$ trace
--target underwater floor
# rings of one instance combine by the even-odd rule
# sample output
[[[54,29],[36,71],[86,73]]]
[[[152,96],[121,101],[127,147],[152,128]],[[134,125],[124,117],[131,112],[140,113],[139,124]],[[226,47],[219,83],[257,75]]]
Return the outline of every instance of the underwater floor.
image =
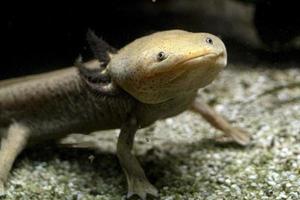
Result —
[[[236,65],[230,65],[212,85],[199,92],[200,96],[214,106],[217,111],[228,118],[231,123],[247,130],[251,135],[253,140],[248,147],[240,147],[234,144],[219,144],[212,139],[222,133],[213,128],[199,116],[191,112],[186,112],[176,117],[159,122],[141,131],[136,138],[135,151],[144,168],[147,175],[152,183],[159,189],[160,199],[166,200],[203,199],[211,200],[220,199],[300,199],[300,69],[295,68],[281,69],[269,68],[260,66],[253,68]],[[77,199],[118,200],[124,197],[127,189],[126,181],[115,154],[115,146],[117,131],[94,133],[89,136],[74,135],[63,141],[67,143],[77,143],[83,147],[87,146],[97,148],[96,152],[92,150],[67,148],[59,148],[52,145],[27,150],[19,158],[14,167],[7,186],[8,192],[4,200],[13,199]]]

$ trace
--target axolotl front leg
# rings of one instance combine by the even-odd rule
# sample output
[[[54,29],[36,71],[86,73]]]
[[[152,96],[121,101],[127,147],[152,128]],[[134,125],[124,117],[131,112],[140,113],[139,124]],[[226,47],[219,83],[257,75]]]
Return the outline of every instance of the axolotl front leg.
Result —
[[[12,123],[7,130],[3,129],[0,136],[1,136],[0,141],[1,139],[0,148],[0,197],[4,195],[5,193],[4,185],[6,181],[14,161],[20,152],[25,148],[27,141],[29,137],[30,131],[27,127],[21,124],[17,123]]]
[[[134,142],[134,138],[135,134],[138,129],[138,123],[135,117],[131,117],[122,125],[121,129],[117,144],[117,155],[123,170],[126,176],[128,187],[128,191],[127,198],[128,198],[134,195],[138,195],[141,199],[146,199],[148,193],[149,194],[154,196],[158,196],[158,192],[156,188],[149,182],[143,170],[138,161],[132,153],[133,144]]]
[[[133,146],[135,133],[138,129],[139,125],[135,116],[131,115],[122,125],[117,144],[117,155],[121,166],[126,176],[128,187],[127,199],[134,195],[138,195],[142,199],[146,199],[148,193],[149,194],[154,196],[158,196],[158,192],[156,188],[149,182],[143,170],[138,161],[132,153]],[[88,69],[81,61],[79,58],[76,63],[77,68],[78,66],[80,76],[89,87],[94,93],[100,95],[113,96],[117,95],[121,92],[117,85],[112,81],[110,76],[107,73],[106,67],[110,60],[110,53],[115,53],[115,49],[96,36],[92,31],[89,31],[87,35],[88,40],[91,48],[95,56],[100,62],[100,70],[96,71]]]

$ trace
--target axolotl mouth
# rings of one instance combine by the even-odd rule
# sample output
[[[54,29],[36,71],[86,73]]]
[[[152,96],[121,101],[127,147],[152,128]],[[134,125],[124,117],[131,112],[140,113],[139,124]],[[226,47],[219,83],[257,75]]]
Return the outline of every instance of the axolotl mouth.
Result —
[[[227,57],[225,52],[217,53],[213,53],[209,52],[204,54],[195,54],[186,58],[181,59],[181,60],[172,66],[162,67],[153,70],[152,73],[148,73],[145,79],[149,79],[161,77],[165,79],[166,84],[177,81],[185,74],[189,74],[189,82],[195,77],[198,81],[202,79],[205,83],[209,81],[204,81],[209,77],[214,80],[216,74],[220,71],[226,66],[227,62]],[[203,86],[205,84],[199,84],[198,88]]]
[[[204,54],[200,53],[196,54],[186,57],[181,58],[180,60],[176,62],[172,65],[160,67],[154,69],[153,68],[151,73],[147,73],[147,78],[153,77],[162,74],[177,73],[177,76],[184,71],[190,70],[194,68],[213,68],[221,70],[227,65],[227,57],[226,52],[215,53],[213,52],[208,52]]]
[[[208,54],[198,56],[194,56],[187,59],[178,63],[173,69],[165,73],[173,74],[173,76],[168,82],[168,86],[165,87],[171,87],[172,84],[175,84],[178,89],[186,90],[197,89],[205,86],[212,82],[216,77],[221,70],[225,67],[227,63],[227,59],[225,53],[216,54],[218,53],[206,53]]]
[[[202,55],[196,56],[189,58],[188,59],[177,64],[178,65],[193,65],[198,66],[196,65],[202,62],[207,62],[212,61],[210,62],[215,62],[216,67],[221,67],[221,68],[226,66],[227,64],[227,59],[224,52],[222,52],[218,54],[216,53],[209,53]]]
[[[205,70],[207,70],[206,74],[207,76],[209,75],[209,71],[216,70],[221,70],[226,66],[227,62],[227,60],[223,53],[218,54],[216,53],[206,53],[208,54],[197,56],[191,57],[183,61],[178,63],[174,68],[174,70],[192,71],[196,70],[195,71],[195,74],[198,70],[199,71],[199,75],[201,75],[200,72],[205,74]]]

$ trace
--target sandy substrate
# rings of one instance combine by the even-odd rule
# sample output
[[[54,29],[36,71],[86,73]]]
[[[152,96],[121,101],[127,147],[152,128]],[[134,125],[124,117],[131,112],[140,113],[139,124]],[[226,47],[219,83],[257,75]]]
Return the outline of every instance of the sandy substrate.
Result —
[[[176,117],[159,122],[141,131],[136,139],[135,151],[152,183],[159,189],[160,199],[166,200],[223,199],[300,199],[300,72],[300,68],[279,69],[260,67],[254,68],[230,65],[212,85],[199,92],[200,96],[214,106],[217,111],[228,118],[235,125],[248,130],[253,139],[250,145],[245,148],[232,144],[218,144],[212,139],[222,133],[213,128],[199,116],[191,112],[186,112]],[[76,135],[68,138],[67,142],[78,142],[83,146],[89,146],[98,150],[93,150],[58,148],[51,145],[25,151],[16,162],[8,182],[6,199],[77,199],[118,200],[124,197],[126,190],[126,181],[115,155],[115,146],[117,131],[94,133],[89,136]],[[288,88],[259,95],[271,89],[296,82],[299,84]]]

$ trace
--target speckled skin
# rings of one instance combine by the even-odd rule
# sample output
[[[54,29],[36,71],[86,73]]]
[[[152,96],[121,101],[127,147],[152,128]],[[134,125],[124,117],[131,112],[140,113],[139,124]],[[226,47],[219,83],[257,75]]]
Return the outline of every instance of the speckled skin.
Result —
[[[206,85],[212,81],[223,67],[223,62],[219,68],[213,61],[214,66],[209,66],[210,62],[205,62],[205,67],[199,65],[195,70],[191,68],[178,78],[176,73],[181,74],[183,67],[177,63],[199,56],[204,55],[210,52],[227,54],[223,43],[212,34],[194,33],[178,30],[156,33],[139,39],[128,45],[113,56],[107,68],[109,73],[118,86],[125,89],[121,94],[109,97],[104,95],[96,96],[89,92],[87,85],[83,83],[75,67],[34,76],[12,84],[8,84],[9,81],[0,82],[0,123],[5,128],[14,121],[22,124],[30,129],[30,138],[41,136],[40,138],[61,137],[70,132],[88,132],[95,130],[118,128],[135,105],[135,113],[141,126],[146,126],[161,118],[170,117],[187,109],[195,97],[197,89]],[[169,53],[167,61],[157,62],[155,55],[162,50]],[[206,44],[206,37],[214,38],[215,45]],[[95,65],[97,62],[90,62],[89,65]],[[177,76],[174,81],[173,75]]]
[[[158,119],[173,116],[187,109],[193,100],[196,94],[194,90],[190,98],[181,97],[162,103],[153,105],[140,102],[125,92],[115,96],[104,96],[94,95],[81,80],[75,67],[70,68],[33,76],[29,79],[18,82],[19,83],[10,84],[0,88],[0,116],[1,128],[6,128],[14,122],[21,123],[30,129],[30,135],[29,140],[37,142],[44,140],[63,137],[67,134],[72,133],[89,133],[96,130],[114,129],[119,128],[130,112],[134,112],[137,117],[141,127],[148,126]],[[90,63],[94,65],[97,61]]]
[[[136,40],[112,56],[105,73],[108,73],[119,92],[114,95],[94,94],[80,76],[77,69],[73,67],[48,73],[22,78],[9,80],[0,82],[0,124],[1,138],[0,161],[0,193],[4,191],[4,185],[11,167],[15,158],[28,143],[32,144],[50,139],[57,139],[74,132],[87,133],[91,131],[120,128],[121,130],[117,146],[117,153],[121,164],[127,177],[129,196],[136,194],[145,199],[148,193],[157,196],[157,190],[149,183],[142,169],[135,158],[131,153],[135,133],[139,128],[147,126],[158,120],[176,115],[189,108],[194,101],[198,88],[209,84],[225,66],[227,61],[226,48],[220,39],[208,33],[194,33],[178,30],[159,32]],[[209,122],[229,135],[234,129],[228,125],[226,121],[207,108],[198,110]],[[87,62],[86,67],[95,68],[100,64],[96,61]],[[156,57],[163,52],[163,57]]]
[[[88,133],[94,130],[99,130],[116,128],[120,127],[121,123],[130,111],[133,105],[134,99],[128,95],[123,94],[115,97],[97,96],[90,92],[86,85],[81,80],[75,67],[70,68],[35,76],[23,81],[9,85],[0,88],[0,118],[1,126],[5,128],[14,122],[21,123],[30,129],[30,135],[29,139],[35,141],[39,141],[44,139],[59,138],[73,132]]]

